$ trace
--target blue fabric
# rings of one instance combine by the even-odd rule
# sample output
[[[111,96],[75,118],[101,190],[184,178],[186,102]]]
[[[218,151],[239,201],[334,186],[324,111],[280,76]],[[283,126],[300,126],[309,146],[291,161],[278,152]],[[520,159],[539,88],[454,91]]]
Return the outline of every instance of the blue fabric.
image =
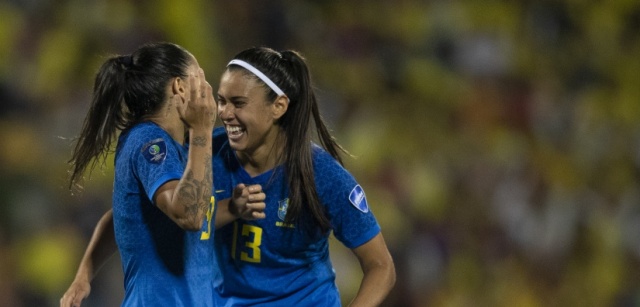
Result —
[[[283,223],[288,197],[288,189],[281,166],[252,178],[240,165],[228,143],[224,129],[218,127],[214,132],[214,179],[217,199],[229,198],[236,184],[261,184],[266,195],[266,219],[254,221],[238,220],[217,230],[214,235],[215,250],[217,265],[214,295],[216,306],[340,306],[339,292],[335,283],[335,273],[329,257],[328,240],[330,233],[310,233]],[[359,201],[353,205],[349,196],[358,185],[354,178],[339,163],[323,150],[314,145],[313,159],[317,191],[322,203],[326,208],[335,236],[347,247],[354,248],[367,242],[381,231],[372,211],[362,212],[357,206],[366,207],[366,198],[363,193],[351,198]]]
[[[213,274],[213,246],[210,239],[201,240],[201,233],[208,231],[209,221],[204,221],[202,231],[191,232],[181,229],[152,203],[153,195],[160,186],[170,180],[179,180],[183,174],[187,159],[188,151],[185,147],[177,143],[160,127],[150,122],[136,125],[120,135],[116,151],[113,199],[113,210],[115,234],[123,266],[125,294],[122,306],[214,306],[211,298]]]

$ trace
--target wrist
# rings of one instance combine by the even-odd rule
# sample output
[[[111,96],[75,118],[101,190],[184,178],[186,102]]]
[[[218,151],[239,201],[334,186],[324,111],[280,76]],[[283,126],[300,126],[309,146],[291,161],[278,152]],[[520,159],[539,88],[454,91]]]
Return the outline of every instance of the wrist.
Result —
[[[209,128],[203,127],[189,127],[188,129],[190,137],[202,136],[206,136],[211,137],[213,129],[213,127]]]
[[[237,209],[237,207],[234,201],[233,202],[233,198],[231,198],[230,200],[229,198],[228,209],[229,213],[236,219],[240,218],[239,217],[239,213]]]
[[[202,132],[190,131],[189,138],[189,142],[192,146],[197,147],[201,147],[209,145],[211,145],[212,141],[212,136],[211,132]]]
[[[74,279],[75,281],[84,282],[90,282],[92,278],[92,274],[87,270],[79,270],[76,274]]]

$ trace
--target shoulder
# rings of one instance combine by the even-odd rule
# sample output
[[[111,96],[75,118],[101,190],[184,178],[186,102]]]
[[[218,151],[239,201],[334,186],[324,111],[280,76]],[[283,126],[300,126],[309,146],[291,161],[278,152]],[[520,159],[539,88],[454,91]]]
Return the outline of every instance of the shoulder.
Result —
[[[228,142],[227,135],[224,127],[216,127],[213,132],[212,136],[213,150],[214,154],[220,152],[220,151]]]
[[[224,138],[226,140],[227,137],[225,129],[223,126],[218,126],[220,127],[215,127],[213,131],[213,139],[220,139]]]
[[[317,188],[320,193],[332,191],[332,193],[339,191],[346,193],[356,184],[355,179],[350,172],[346,169],[332,156],[322,148],[320,146],[313,144],[313,160],[314,176]]]
[[[145,144],[151,141],[159,139],[166,141],[172,140],[171,136],[165,131],[161,128],[155,124],[150,122],[146,122],[135,125],[121,134],[120,140],[128,143],[139,144]]]
[[[343,166],[332,156],[325,150],[321,147],[316,144],[312,144],[312,152],[314,168],[314,172],[325,172],[329,171],[333,172],[337,171],[342,172],[346,172]]]
[[[136,125],[125,131],[121,135],[119,139],[117,153],[126,152],[130,155],[139,152],[146,158],[154,161],[161,160],[166,155],[167,151],[173,151],[177,150],[178,145],[167,132],[155,124],[150,122],[145,122]]]

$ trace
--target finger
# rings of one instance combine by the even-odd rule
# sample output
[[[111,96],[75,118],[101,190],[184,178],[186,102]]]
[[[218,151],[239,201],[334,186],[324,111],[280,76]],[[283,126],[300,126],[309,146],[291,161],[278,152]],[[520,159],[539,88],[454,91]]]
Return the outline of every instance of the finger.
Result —
[[[257,219],[264,219],[266,216],[267,215],[263,212],[258,212],[254,211],[253,213],[252,211],[252,218]]]
[[[195,101],[198,97],[198,90],[199,90],[197,77],[193,76],[189,76],[190,92],[190,97],[189,102]]]
[[[259,192],[261,193],[251,194],[248,196],[248,200],[251,202],[258,202],[263,201],[267,198],[266,197],[265,193]]]
[[[237,198],[243,196],[244,190],[245,192],[246,185],[242,183],[239,184],[235,186],[233,193],[233,197]]]
[[[76,296],[73,300],[73,301],[71,306],[74,307],[80,307],[81,305],[81,304],[83,297],[79,296]]]
[[[202,68],[199,69],[200,87],[200,93],[202,98],[205,98],[208,93],[207,88],[208,84],[209,85],[205,78],[204,72]]]
[[[216,102],[215,99],[213,97],[213,89],[209,82],[208,83],[205,79],[206,86],[206,90],[207,94],[214,104],[215,106]]]
[[[201,93],[203,98],[207,98],[207,102],[212,103],[214,102],[210,101],[210,98],[212,98],[212,88],[208,82],[206,81],[203,82],[203,87]]]
[[[252,202],[246,204],[247,209],[249,209],[255,211],[263,211],[266,207],[266,203],[262,202]]]
[[[63,306],[69,306],[70,303],[73,298],[74,294],[69,292],[66,292],[61,299],[60,303],[62,307]]]
[[[212,86],[206,81],[205,82],[206,85],[205,90],[205,95],[207,104],[211,107],[213,116],[215,121],[215,119],[217,115],[216,109],[217,111],[217,103],[215,99],[214,100],[213,90]]]
[[[70,307],[74,305],[71,305],[72,301],[71,303],[72,297],[70,295],[66,294],[61,298],[60,302],[60,306],[63,307]]]
[[[262,192],[262,188],[261,185],[257,184],[253,185],[250,185],[248,188],[249,192],[252,193],[258,193]]]
[[[236,193],[239,192],[241,193],[246,187],[247,186],[243,183],[239,183],[234,189],[235,194]]]

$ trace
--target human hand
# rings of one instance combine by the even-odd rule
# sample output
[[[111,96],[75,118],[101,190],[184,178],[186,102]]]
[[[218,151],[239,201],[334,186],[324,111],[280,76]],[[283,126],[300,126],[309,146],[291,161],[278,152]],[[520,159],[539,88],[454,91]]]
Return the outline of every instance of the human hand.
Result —
[[[80,307],[83,299],[87,298],[90,293],[91,289],[90,283],[87,281],[78,280],[74,280],[66,292],[60,300],[60,307]]]
[[[189,96],[187,99],[186,103],[176,103],[181,118],[189,128],[199,130],[199,129],[212,130],[215,124],[217,116],[217,107],[212,92],[212,88],[205,78],[204,71],[200,68],[197,76],[191,75],[188,77],[189,87]]]
[[[229,207],[229,211],[238,218],[249,220],[264,219],[266,215],[264,212],[266,205],[264,201],[266,197],[260,185],[253,185],[247,186],[244,184],[238,184],[234,189]]]

